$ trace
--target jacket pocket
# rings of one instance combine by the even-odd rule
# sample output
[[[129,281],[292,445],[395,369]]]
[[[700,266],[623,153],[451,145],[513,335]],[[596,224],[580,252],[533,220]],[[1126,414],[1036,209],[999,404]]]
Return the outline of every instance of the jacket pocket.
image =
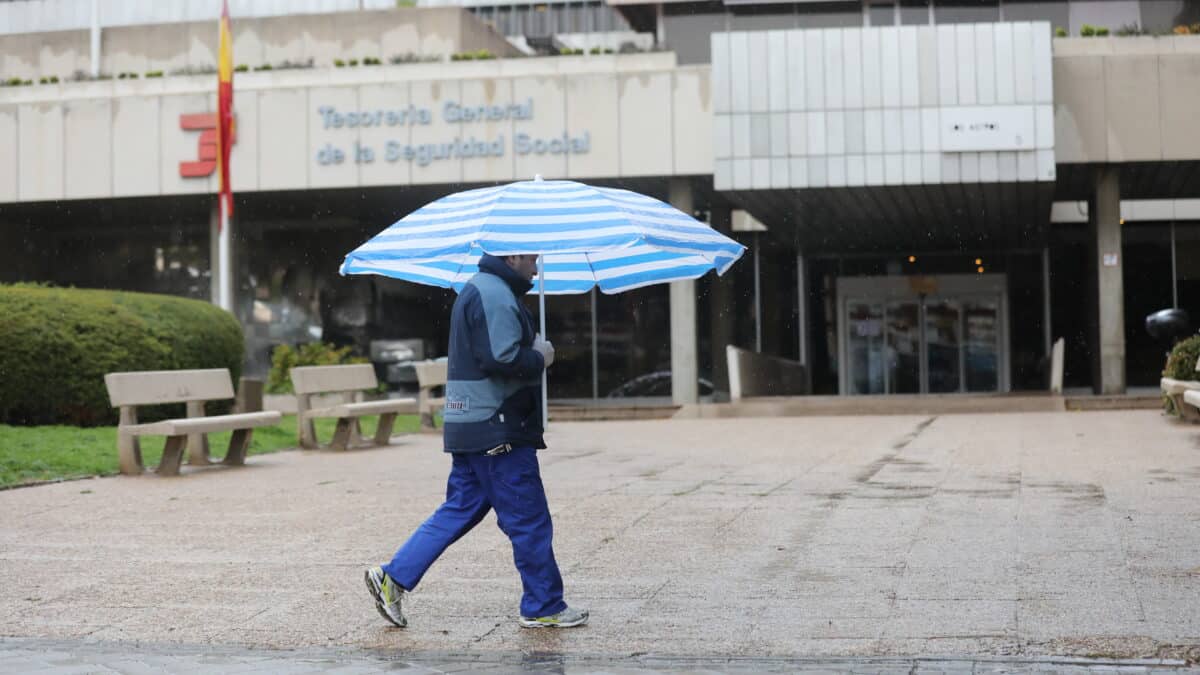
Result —
[[[529,420],[537,407],[537,397],[533,390],[527,387],[519,390],[504,400],[492,418],[492,423],[510,429],[518,430],[526,428]]]

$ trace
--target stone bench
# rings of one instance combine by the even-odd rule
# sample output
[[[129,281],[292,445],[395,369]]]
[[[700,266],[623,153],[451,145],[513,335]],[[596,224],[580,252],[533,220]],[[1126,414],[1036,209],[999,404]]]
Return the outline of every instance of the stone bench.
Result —
[[[201,466],[215,463],[209,456],[206,433],[233,431],[225,457],[220,463],[227,465],[243,465],[254,428],[277,425],[281,419],[280,413],[272,411],[209,416],[204,415],[204,402],[233,399],[234,395],[230,373],[227,369],[120,372],[106,374],[105,382],[111,404],[120,409],[117,444],[121,472],[128,475],[139,475],[145,472],[139,441],[140,436],[166,436],[162,458],[156,470],[161,477],[178,475],[184,450],[187,450],[189,464]],[[137,406],[186,403],[188,417],[138,424]]]
[[[421,427],[427,429],[437,428],[434,421],[437,413],[443,409],[445,404],[445,397],[435,397],[431,394],[436,387],[445,387],[448,375],[448,362],[444,360],[431,360],[413,363],[417,375],[419,390],[418,396]]]
[[[418,412],[417,401],[411,398],[364,401],[357,400],[363,391],[376,389],[378,385],[373,366],[369,364],[310,366],[291,368],[290,375],[297,401],[298,436],[301,447],[314,449],[322,447],[317,438],[314,420],[320,418],[337,418],[337,426],[328,448],[343,451],[354,445],[359,445],[362,438],[359,418],[371,415],[379,415],[379,421],[374,438],[374,445],[388,445],[396,416],[400,413],[414,414]],[[344,400],[342,404],[320,408],[312,407],[312,398],[315,394],[341,393]]]

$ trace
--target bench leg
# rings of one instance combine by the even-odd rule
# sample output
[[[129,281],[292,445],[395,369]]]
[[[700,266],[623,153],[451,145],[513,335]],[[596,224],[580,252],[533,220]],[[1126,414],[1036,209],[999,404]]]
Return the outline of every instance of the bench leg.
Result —
[[[229,446],[225,457],[223,463],[227,465],[244,465],[249,445],[252,439],[253,429],[238,429],[234,431],[231,437]]]
[[[1175,401],[1177,413],[1182,420],[1193,423],[1200,422],[1200,409],[1184,401],[1182,395],[1179,395]]]
[[[352,431],[357,420],[354,418],[338,418],[336,429],[330,444],[331,449],[339,451],[344,451],[348,449],[351,438]]]
[[[193,434],[188,436],[187,447],[187,460],[189,464],[203,466],[211,463],[210,450],[207,434]],[[188,401],[187,406],[187,416],[190,418],[205,417],[204,401]]]
[[[157,472],[161,476],[175,476],[179,474],[185,444],[187,440],[187,436],[170,436],[167,437],[162,456]]]
[[[144,471],[144,466],[140,449],[140,443],[136,436],[118,431],[118,445],[120,472],[124,475],[141,475]]]
[[[190,465],[204,466],[212,463],[207,434],[192,434],[187,437],[186,449],[187,461]]]
[[[389,413],[380,415],[375,435],[374,440],[377,445],[386,445],[389,443],[392,431],[397,414],[395,413]]]
[[[298,422],[299,426],[300,446],[306,449],[315,449],[319,448],[319,442],[317,438],[314,421],[310,418],[301,418]]]

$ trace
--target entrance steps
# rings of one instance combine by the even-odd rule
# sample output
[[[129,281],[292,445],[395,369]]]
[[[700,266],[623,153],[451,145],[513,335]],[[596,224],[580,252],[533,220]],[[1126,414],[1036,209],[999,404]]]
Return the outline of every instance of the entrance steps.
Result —
[[[773,417],[839,415],[921,415],[1043,412],[1156,409],[1162,406],[1160,394],[1143,391],[1137,391],[1124,395],[1072,395],[1064,396],[1035,392],[1023,392],[1004,394],[964,394],[760,397],[743,399],[739,402],[684,405],[674,417],[683,418]]]
[[[628,397],[612,399],[607,398],[595,399],[551,399],[548,412],[550,421],[598,421],[664,419],[671,418],[680,410],[680,406],[673,404],[670,397]]]
[[[682,406],[675,418],[771,417],[846,415],[922,415],[1000,413],[1057,412],[1067,410],[1064,397],[1033,392],[1033,393],[967,395],[961,394],[830,396],[807,396],[750,398],[728,403],[703,403]]]
[[[1163,405],[1163,397],[1159,391],[1152,394],[1142,393],[1133,393],[1122,395],[1094,395],[1074,396],[1068,395],[1065,400],[1066,410],[1089,411],[1110,410],[1145,409],[1161,409]]]

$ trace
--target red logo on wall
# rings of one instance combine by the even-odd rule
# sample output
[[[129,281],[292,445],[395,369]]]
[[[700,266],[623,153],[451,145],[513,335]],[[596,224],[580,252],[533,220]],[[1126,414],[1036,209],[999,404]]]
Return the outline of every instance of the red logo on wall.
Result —
[[[180,114],[180,127],[188,131],[201,130],[198,141],[197,159],[193,161],[179,162],[179,172],[181,177],[189,178],[206,177],[211,176],[216,169],[218,148],[217,127],[217,113],[201,113],[199,114]],[[236,145],[236,118],[232,126],[233,132],[231,136],[232,143]]]

